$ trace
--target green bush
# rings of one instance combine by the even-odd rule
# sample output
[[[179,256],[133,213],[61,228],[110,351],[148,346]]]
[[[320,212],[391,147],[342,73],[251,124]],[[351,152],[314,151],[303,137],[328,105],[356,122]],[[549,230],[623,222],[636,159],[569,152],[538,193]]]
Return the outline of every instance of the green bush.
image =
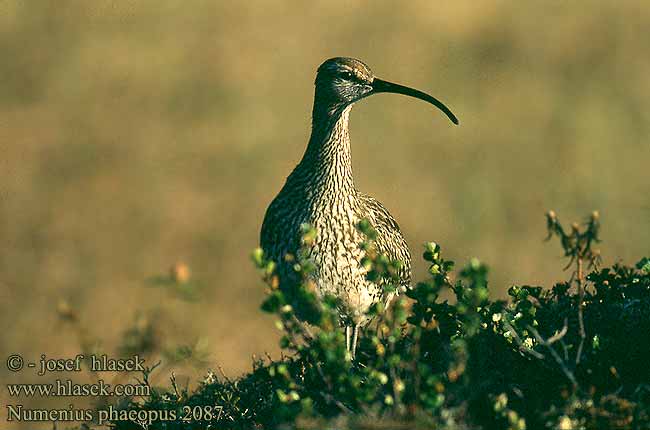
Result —
[[[169,391],[154,390],[151,397],[139,402],[132,400],[122,408],[178,411],[184,406],[220,405],[219,415],[208,421],[152,422],[149,429],[250,428],[418,428],[581,429],[650,428],[650,259],[644,258],[633,267],[620,264],[601,269],[599,253],[592,247],[599,241],[599,216],[595,212],[586,223],[565,230],[553,212],[547,215],[549,238],[557,236],[569,261],[571,279],[548,290],[535,286],[511,286],[508,301],[490,299],[487,267],[474,258],[454,276],[454,263],[443,258],[440,245],[427,243],[422,257],[429,263],[429,277],[397,297],[388,311],[377,305],[370,310],[377,317],[364,331],[354,361],[346,350],[345,337],[339,326],[335,297],[318,300],[308,274],[314,269],[307,256],[315,232],[305,226],[302,252],[292,258],[302,284],[288,287],[275,275],[275,263],[266,260],[259,249],[252,256],[269,290],[261,309],[275,315],[283,334],[280,343],[285,352],[280,360],[256,360],[250,373],[235,380],[208,374],[195,392],[179,391],[174,382]],[[384,278],[391,289],[396,282],[399,263],[376,253],[373,244],[374,232],[367,222],[358,227],[366,235],[364,264],[371,279]],[[135,428],[131,422],[113,422],[116,429]],[[450,291],[454,300],[442,299]]]

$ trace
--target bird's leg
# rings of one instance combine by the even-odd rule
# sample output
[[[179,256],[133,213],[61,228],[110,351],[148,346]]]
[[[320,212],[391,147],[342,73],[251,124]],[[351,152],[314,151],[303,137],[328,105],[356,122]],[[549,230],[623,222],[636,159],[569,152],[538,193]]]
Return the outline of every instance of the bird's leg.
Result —
[[[350,326],[346,326],[345,328],[346,346],[346,350],[349,351],[350,351],[351,331],[352,327]]]
[[[352,357],[354,360],[356,353],[356,349],[358,337],[360,326],[359,324],[355,324],[353,331],[352,349],[351,352]]]

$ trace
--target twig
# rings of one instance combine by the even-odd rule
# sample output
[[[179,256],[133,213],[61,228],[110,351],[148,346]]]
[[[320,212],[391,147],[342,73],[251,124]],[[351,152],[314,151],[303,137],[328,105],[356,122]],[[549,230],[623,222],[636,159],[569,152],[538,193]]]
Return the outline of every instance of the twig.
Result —
[[[579,300],[578,307],[579,332],[580,336],[580,342],[576,354],[576,364],[577,366],[580,362],[583,348],[586,337],[584,322],[583,311],[584,294],[583,261],[581,255],[577,260],[577,279]]]
[[[546,340],[546,342],[550,345],[558,341],[563,339],[563,338],[566,334],[568,330],[568,322],[567,318],[565,318],[563,327],[561,331]]]
[[[170,379],[172,386],[173,389],[177,399],[177,401],[180,401],[182,397],[183,396],[179,393],[176,381],[176,377],[174,372],[172,370],[171,374]]]
[[[307,323],[301,323],[294,314],[291,314],[292,321],[298,326],[299,326],[304,333],[306,333],[307,337],[305,340],[309,341],[314,339],[314,335],[313,334],[307,325]],[[304,335],[303,333],[303,337],[305,337]]]
[[[217,368],[223,379],[229,384],[234,385],[232,381],[225,373],[221,365],[218,365]]]
[[[572,371],[567,367],[565,363],[559,355],[548,341],[543,339],[537,330],[531,326],[527,326],[527,328],[535,337],[538,343],[546,347],[553,357],[566,377],[569,379],[574,387],[578,385],[577,381]]]
[[[521,339],[516,331],[512,325],[503,317],[503,322],[506,327],[513,337],[519,347],[519,350],[528,354],[538,359],[542,360],[546,359],[544,355],[536,351],[535,350],[524,345]]]
[[[560,340],[560,345],[562,346],[564,355],[564,360],[567,361],[569,360],[568,349],[566,345],[563,340]]]
[[[584,224],[585,228],[581,231],[579,223],[573,223],[569,235],[565,232],[554,211],[550,211],[546,214],[548,235],[546,239],[550,239],[553,235],[557,235],[560,239],[566,257],[570,257],[569,262],[565,268],[566,270],[575,263],[576,267],[571,276],[569,283],[576,283],[578,294],[578,318],[580,339],[575,358],[575,365],[580,364],[586,338],[586,332],[584,319],[585,280],[584,267],[585,261],[588,262],[588,268],[597,270],[601,260],[600,252],[592,248],[592,244],[600,242],[599,235],[599,213],[595,210]]]

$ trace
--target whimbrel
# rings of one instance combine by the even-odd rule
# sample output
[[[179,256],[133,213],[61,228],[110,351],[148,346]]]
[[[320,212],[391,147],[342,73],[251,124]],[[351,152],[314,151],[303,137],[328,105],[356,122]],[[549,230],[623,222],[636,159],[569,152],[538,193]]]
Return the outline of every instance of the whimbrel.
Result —
[[[360,263],[364,252],[358,247],[363,238],[356,228],[360,220],[367,219],[377,232],[375,243],[377,251],[402,262],[399,276],[401,287],[408,287],[411,275],[409,250],[396,221],[379,201],[356,190],[353,179],[348,128],[349,113],[354,102],[378,93],[397,93],[421,99],[432,104],[444,112],[454,124],[458,124],[456,117],[443,103],[423,92],[376,78],[368,66],[357,59],[340,57],[327,60],[318,69],[316,77],[311,136],[302,159],[287,179],[285,184],[267,209],[261,230],[261,246],[268,258],[276,261],[280,278],[291,277],[292,265],[284,260],[286,254],[296,254],[300,247],[301,224],[307,223],[316,229],[316,235],[310,257],[316,268],[312,275],[318,295],[331,294],[340,300],[339,312],[345,327],[347,349],[354,358],[359,328],[370,320],[366,314],[372,304],[382,301],[387,305],[394,295],[385,291],[383,286],[369,281]]]

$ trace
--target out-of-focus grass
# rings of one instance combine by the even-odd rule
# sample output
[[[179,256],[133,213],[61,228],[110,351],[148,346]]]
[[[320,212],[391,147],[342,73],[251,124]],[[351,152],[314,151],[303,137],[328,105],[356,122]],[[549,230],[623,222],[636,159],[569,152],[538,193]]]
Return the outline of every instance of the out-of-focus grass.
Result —
[[[540,221],[546,208],[577,216],[595,209],[620,223],[605,222],[606,262],[619,257],[630,261],[647,252],[650,241],[650,185],[647,174],[650,157],[650,61],[646,31],[650,26],[650,5],[642,2],[524,2],[366,4],[345,2],[240,3],[191,1],[157,2],[21,2],[0,2],[0,142],[0,238],[0,323],[4,329],[0,345],[3,351],[62,356],[77,353],[78,343],[56,323],[55,307],[60,297],[70,301],[93,332],[114,348],[137,308],[166,309],[175,321],[164,332],[167,341],[193,343],[187,333],[209,337],[213,360],[232,373],[248,369],[250,353],[275,349],[275,334],[257,310],[264,291],[248,261],[248,251],[255,247],[264,210],[300,157],[308,138],[314,69],[329,56],[348,55],[363,59],[382,77],[427,91],[445,101],[461,119],[461,127],[452,127],[440,113],[414,100],[388,95],[375,96],[353,109],[351,128],[357,187],[381,199],[397,218],[415,254],[426,239],[441,242],[457,261],[476,255],[493,266],[493,290],[503,291],[513,283],[549,284],[565,276],[557,271],[560,256],[553,247],[543,247]],[[201,302],[188,304],[142,284],[180,258],[206,286]]]

